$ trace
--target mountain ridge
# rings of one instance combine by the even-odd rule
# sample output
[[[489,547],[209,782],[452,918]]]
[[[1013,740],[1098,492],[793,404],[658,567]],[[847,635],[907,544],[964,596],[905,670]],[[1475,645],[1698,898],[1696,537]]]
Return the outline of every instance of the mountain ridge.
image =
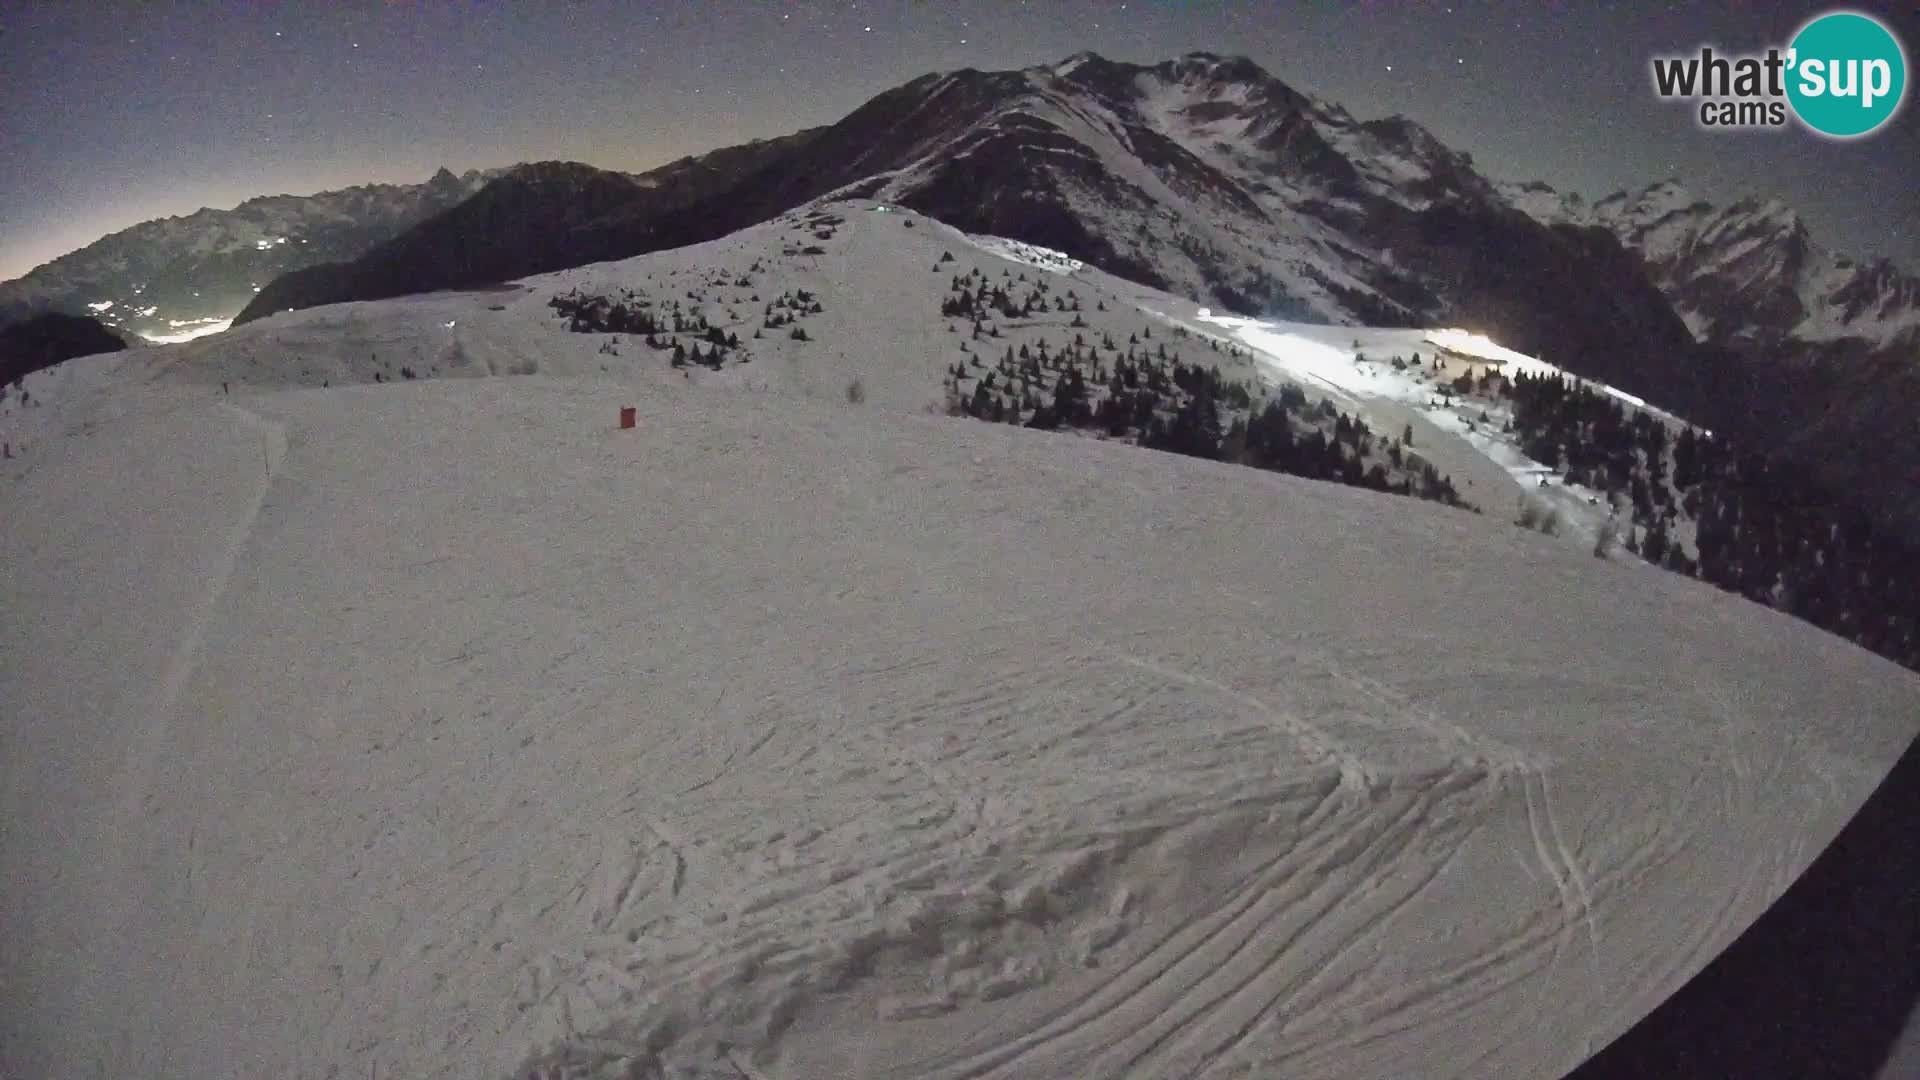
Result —
[[[1777,198],[1746,195],[1722,206],[1697,197],[1672,177],[1635,192],[1621,190],[1590,203],[1540,182],[1504,185],[1514,205],[1545,223],[1596,226],[1610,230],[1646,261],[1653,278],[1700,339],[1711,344],[1763,347],[1793,342],[1811,345],[1856,339],[1877,348],[1920,346],[1920,278],[1886,258],[1859,260],[1821,245],[1798,213]]]
[[[1410,117],[1358,120],[1342,106],[1294,88],[1247,59],[1197,51],[1148,66],[1085,53],[1018,70],[932,72],[880,93],[832,125],[682,160],[638,178],[582,165],[505,172],[495,186],[353,259],[307,267],[265,285],[237,317],[242,322],[317,304],[489,285],[536,273],[713,240],[835,191],[882,198],[968,230],[1054,248],[1110,272],[1244,314],[1363,326],[1463,325],[1721,429],[1786,426],[1796,437],[1779,440],[1840,483],[1892,504],[1920,529],[1920,506],[1904,479],[1920,470],[1920,442],[1901,438],[1903,409],[1920,407],[1920,387],[1899,362],[1903,297],[1920,291],[1894,268],[1826,256],[1787,207],[1754,200],[1715,212],[1672,181],[1589,205],[1542,185],[1498,184]],[[1811,314],[1802,284],[1834,278]]]
[[[190,213],[157,218],[119,230],[0,284],[0,325],[51,311],[92,316],[119,330],[158,338],[178,334],[183,328],[218,325],[233,317],[255,292],[283,272],[356,255],[453,206],[483,185],[496,171],[471,170],[459,177],[444,167],[421,184],[363,184],[306,195],[279,194],[254,196],[227,210],[205,207]]]
[[[1920,382],[1866,341],[1848,337],[1699,340],[1704,299],[1689,303],[1685,266],[1662,261],[1657,222],[1697,202],[1675,183],[1654,192],[1667,204],[1590,208],[1561,199],[1545,185],[1499,185],[1411,118],[1357,119],[1343,107],[1292,87],[1245,58],[1198,52],[1144,66],[1085,53],[1019,70],[933,72],[882,92],[835,123],[747,153],[743,165],[713,171],[703,190],[676,201],[636,199],[590,221],[551,198],[530,198],[523,214],[554,223],[526,259],[507,252],[487,265],[495,280],[713,240],[834,192],[888,200],[974,233],[997,235],[1061,251],[1111,273],[1240,313],[1339,324],[1465,326],[1722,430],[1740,431],[1802,457],[1830,483],[1862,492],[1920,534],[1920,501],[1905,478],[1920,474],[1920,441],[1904,437],[1900,416],[1920,406]],[[422,232],[354,261],[270,284],[240,317],[243,322],[290,308],[482,283],[459,272],[458,238],[480,228],[473,220],[437,225],[447,250]],[[1864,313],[1880,295],[1870,274],[1836,295]],[[1753,220],[1794,231],[1798,218],[1758,203]],[[1759,310],[1739,289],[1702,289],[1702,297]],[[1731,245],[1744,239],[1732,226],[1716,237]],[[1648,216],[1644,233],[1624,226]]]
[[[1578,338],[1585,324],[1594,354],[1621,349],[1609,326],[1624,321],[1672,347],[1686,342],[1685,330],[1662,311],[1664,303],[1630,265],[1607,259],[1613,308],[1626,308],[1629,319],[1602,318],[1572,287],[1591,240],[1541,227],[1514,214],[1470,161],[1405,117],[1360,123],[1342,108],[1295,90],[1244,58],[1197,52],[1147,67],[1080,53],[1058,64],[995,73],[966,69],[921,77],[881,94],[767,166],[687,209],[706,226],[675,222],[649,207],[626,208],[572,234],[576,262],[603,260],[716,237],[850,184],[963,227],[1052,247],[1144,283],[1169,287],[1244,313],[1281,313],[1320,320],[1412,324],[1468,313],[1512,319],[1516,338],[1540,336],[1535,322],[1550,323],[1555,339]],[[300,282],[267,287],[240,321],[319,300],[369,298],[343,283],[353,277],[419,280],[430,289],[456,280],[375,265],[397,251],[373,252],[350,269],[313,272]],[[1453,271],[1476,228],[1495,230],[1530,261],[1527,274],[1504,274],[1482,265],[1470,280]],[[1522,288],[1526,277],[1561,281],[1558,291]],[[1538,320],[1517,316],[1528,306],[1546,312]]]

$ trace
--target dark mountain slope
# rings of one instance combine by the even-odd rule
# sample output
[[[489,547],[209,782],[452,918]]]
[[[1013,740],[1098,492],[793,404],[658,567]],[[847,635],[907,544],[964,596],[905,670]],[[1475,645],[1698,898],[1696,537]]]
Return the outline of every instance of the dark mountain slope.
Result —
[[[104,325],[155,337],[179,333],[182,326],[231,319],[275,276],[320,263],[353,258],[471,196],[492,174],[475,171],[459,177],[444,168],[422,185],[365,185],[307,196],[278,195],[253,198],[230,210],[203,209],[192,214],[149,221],[115,233],[39,267],[15,281],[0,283],[0,325],[49,311],[96,316]]]
[[[47,313],[0,329],[0,385],[8,384],[28,374],[76,357],[121,350],[127,348],[127,342],[93,318],[55,313]]]

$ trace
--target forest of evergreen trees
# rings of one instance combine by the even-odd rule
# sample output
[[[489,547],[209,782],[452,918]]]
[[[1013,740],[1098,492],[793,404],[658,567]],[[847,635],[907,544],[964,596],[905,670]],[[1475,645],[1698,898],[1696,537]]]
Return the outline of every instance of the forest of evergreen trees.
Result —
[[[1505,386],[1514,407],[1514,433],[1528,457],[1567,471],[1568,479],[1631,501],[1635,526],[1627,545],[1648,560],[1799,617],[1912,669],[1920,670],[1920,555],[1875,525],[1866,512],[1818,486],[1800,470],[1685,426],[1675,437],[1666,424],[1592,387],[1559,378],[1521,376]],[[1697,558],[1690,556],[1676,536],[1689,518],[1695,527]]]
[[[970,320],[971,328],[961,347],[969,358],[948,368],[949,412],[1044,430],[1077,429],[1151,448],[1468,507],[1451,481],[1407,446],[1405,437],[1384,438],[1325,399],[1313,405],[1298,387],[1289,386],[1272,399],[1259,398],[1246,383],[1224,378],[1217,365],[1190,363],[1154,339],[1150,324],[1121,343],[1105,332],[1092,339],[1077,295],[1054,295],[1044,280],[1029,284],[1023,275],[996,283],[977,271],[954,276],[940,313],[951,320]],[[999,321],[1019,320],[1024,330],[1047,318],[1069,317],[1060,328],[1072,337],[1055,348],[1043,336],[1035,343],[1003,343]]]

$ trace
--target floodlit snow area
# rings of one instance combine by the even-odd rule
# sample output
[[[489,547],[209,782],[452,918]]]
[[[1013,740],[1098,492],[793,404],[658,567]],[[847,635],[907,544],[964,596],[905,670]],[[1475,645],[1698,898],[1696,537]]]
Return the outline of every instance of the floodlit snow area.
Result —
[[[1688,580],[1600,561],[1486,515],[1044,432],[725,388],[534,376],[237,393],[125,379],[109,414],[0,469],[0,673],[1,1062],[16,1076],[518,1077],[523,1075],[811,1077],[1552,1076],[1574,1065],[1661,1001],[1752,921],[1832,838],[1916,731],[1920,679],[1835,638]]]
[[[1055,250],[1019,241],[992,236],[965,234],[968,241],[979,250],[1016,264],[1028,266],[1058,274],[1072,274],[1086,268],[1083,262]]]
[[[178,329],[174,333],[141,335],[152,344],[179,344],[222,333],[230,328],[232,319],[203,318],[191,320],[170,320],[170,324]]]
[[[1464,475],[1486,476],[1484,465],[1494,465],[1518,486],[1508,495],[1523,492],[1558,509],[1568,538],[1589,546],[1613,509],[1604,492],[1567,482],[1548,467],[1526,456],[1505,428],[1513,413],[1506,401],[1455,395],[1445,389],[1454,369],[1442,377],[1427,369],[1440,350],[1493,363],[1493,369],[1505,373],[1570,378],[1590,385],[1673,425],[1683,421],[1615,388],[1573,376],[1548,363],[1504,347],[1480,334],[1458,329],[1399,329],[1331,326],[1222,315],[1203,308],[1194,316],[1177,320],[1197,331],[1219,335],[1251,350],[1268,382],[1295,382],[1313,393],[1325,393],[1352,407],[1372,424],[1390,432],[1415,419],[1452,438],[1454,445],[1435,450],[1425,439],[1421,450]],[[1498,516],[1507,514],[1511,499],[1469,490],[1465,496]],[[1421,362],[1395,368],[1393,357],[1409,361],[1418,356]],[[1472,456],[1462,461],[1461,447],[1472,448]]]

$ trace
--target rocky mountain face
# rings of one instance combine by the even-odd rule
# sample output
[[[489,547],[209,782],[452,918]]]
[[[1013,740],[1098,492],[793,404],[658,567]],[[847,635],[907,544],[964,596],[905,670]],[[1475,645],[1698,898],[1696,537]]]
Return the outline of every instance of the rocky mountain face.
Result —
[[[92,316],[109,326],[148,337],[169,337],[191,328],[231,320],[258,292],[279,275],[319,263],[354,257],[463,201],[495,174],[475,171],[458,177],[444,168],[423,185],[369,185],[305,196],[280,195],[252,199],[230,210],[203,209],[192,214],[154,220],[121,231],[39,267],[19,279],[0,284],[0,326],[49,311]]]
[[[1855,340],[1871,347],[1920,346],[1920,279],[1883,260],[1861,262],[1833,252],[1816,242],[1798,215],[1779,201],[1747,198],[1722,208],[1696,198],[1674,181],[1664,181],[1635,194],[1620,192],[1589,204],[1576,195],[1564,195],[1543,184],[1509,185],[1504,189],[1515,206],[1544,222],[1605,227],[1645,261],[1652,277],[1699,339],[1719,345],[1772,347],[1785,343],[1821,344]]]

